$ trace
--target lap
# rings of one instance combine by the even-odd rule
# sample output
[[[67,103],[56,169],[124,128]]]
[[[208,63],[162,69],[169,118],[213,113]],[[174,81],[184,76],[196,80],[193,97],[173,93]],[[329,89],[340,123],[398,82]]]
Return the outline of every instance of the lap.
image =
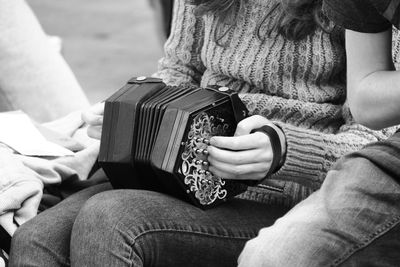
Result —
[[[98,194],[90,199],[85,206],[80,212],[86,214],[95,214],[97,219],[99,215],[104,220],[109,220],[117,223],[124,227],[132,226],[132,222],[141,223],[145,223],[151,221],[155,221],[161,224],[173,221],[184,226],[190,224],[191,230],[195,225],[202,226],[213,226],[217,224],[228,227],[235,226],[240,226],[250,222],[261,226],[273,222],[275,218],[281,216],[285,213],[285,209],[280,206],[268,206],[256,202],[239,199],[234,199],[212,209],[203,210],[173,197],[157,192],[141,190],[113,190]],[[141,214],[141,217],[132,216],[132,214]]]
[[[80,212],[75,222],[71,244],[72,249],[71,254],[72,263],[84,263],[88,265],[121,265],[128,262],[134,266],[157,266],[161,263],[165,266],[180,266],[183,262],[185,266],[231,266],[236,264],[236,260],[246,241],[257,235],[259,229],[272,224],[287,211],[280,206],[271,206],[249,201],[236,199],[209,210],[202,210],[178,199],[155,192],[135,190],[117,190],[101,193],[91,198]],[[101,253],[93,255],[93,248]]]
[[[114,258],[122,259],[125,263],[133,260],[142,261],[164,257],[161,251],[168,253],[170,261],[174,261],[195,259],[196,266],[201,266],[200,262],[214,262],[225,261],[228,256],[232,265],[247,240],[257,236],[246,245],[254,253],[271,262],[279,262],[279,266],[325,266],[351,263],[359,258],[358,256],[375,247],[380,253],[393,235],[399,232],[400,213],[398,204],[400,200],[400,185],[395,181],[399,158],[397,154],[400,143],[399,133],[390,139],[368,146],[359,152],[351,154],[338,162],[329,173],[321,189],[302,202],[275,223],[273,223],[287,212],[280,206],[268,206],[258,203],[236,199],[213,209],[204,211],[184,202],[159,193],[139,190],[115,190],[97,194],[86,202],[87,198],[95,193],[78,194],[33,220],[33,225],[50,225],[48,229],[56,229],[65,224],[70,234],[73,221],[74,222],[72,259],[84,260],[81,252],[98,257],[103,256],[107,259],[96,258],[103,263]],[[93,248],[97,250],[104,250],[104,253],[86,253]],[[137,259],[132,258],[133,254],[139,255]],[[385,163],[388,158],[393,165]],[[394,250],[400,247],[393,243]],[[58,213],[62,209],[71,211]]]

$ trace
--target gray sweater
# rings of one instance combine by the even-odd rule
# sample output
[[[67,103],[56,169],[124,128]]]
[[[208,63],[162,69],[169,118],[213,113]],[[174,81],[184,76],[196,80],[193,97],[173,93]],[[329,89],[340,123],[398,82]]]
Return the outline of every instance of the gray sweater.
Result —
[[[193,13],[194,7],[181,0],[175,2],[171,36],[165,46],[165,57],[160,60],[157,76],[162,78],[167,84],[174,85],[193,84],[203,86],[212,85],[227,86],[238,92],[252,114],[260,114],[273,121],[283,129],[287,142],[287,152],[284,164],[278,172],[263,181],[259,186],[251,188],[240,197],[268,203],[275,202],[291,206],[308,196],[313,191],[319,188],[332,164],[344,154],[357,150],[368,143],[386,138],[393,130],[372,131],[354,122],[346,104],[344,31],[336,27],[329,33],[319,29],[302,41],[290,41],[277,34],[273,34],[260,41],[256,36],[255,30],[259,22],[270,10],[276,1],[248,0],[243,13],[238,15],[234,29],[229,32],[224,40],[227,46],[218,46],[212,38],[216,27],[216,18],[210,15],[198,18]],[[277,13],[271,13],[272,21]],[[268,27],[268,22],[262,27]]]

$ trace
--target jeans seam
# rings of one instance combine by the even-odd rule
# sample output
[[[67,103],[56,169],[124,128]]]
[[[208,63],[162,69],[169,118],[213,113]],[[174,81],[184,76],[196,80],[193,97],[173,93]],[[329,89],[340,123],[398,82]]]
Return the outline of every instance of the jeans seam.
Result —
[[[400,223],[400,215],[398,215],[393,218],[387,222],[382,226],[379,228],[374,232],[364,239],[364,241],[351,247],[351,248],[343,253],[340,257],[335,260],[331,266],[334,267],[334,266],[338,266],[360,249],[364,248],[369,245],[376,239],[380,237],[384,234],[389,231],[395,226]]]
[[[137,239],[147,234],[160,232],[171,233],[176,232],[180,233],[193,234],[203,236],[213,237],[224,238],[230,238],[238,240],[242,240],[240,239],[247,240],[253,238],[251,237],[233,237],[225,235],[213,234],[211,234],[199,231],[182,230],[176,229],[172,229],[168,228],[166,229],[158,228],[160,229],[156,229],[146,230],[138,234],[133,237],[129,234],[128,235],[132,240],[132,242],[130,242],[130,253],[129,258],[130,262],[130,266],[132,266],[133,258],[132,260],[133,252],[133,247],[136,242]]]
[[[207,236],[209,237],[228,238],[241,240],[239,239],[249,239],[252,237],[234,237],[226,235],[212,234],[199,231],[184,230],[176,229],[150,229],[152,230],[147,230],[142,232],[134,237],[133,239],[133,243],[139,238],[147,234],[159,232],[171,232],[171,233],[175,232],[180,233],[184,233]]]

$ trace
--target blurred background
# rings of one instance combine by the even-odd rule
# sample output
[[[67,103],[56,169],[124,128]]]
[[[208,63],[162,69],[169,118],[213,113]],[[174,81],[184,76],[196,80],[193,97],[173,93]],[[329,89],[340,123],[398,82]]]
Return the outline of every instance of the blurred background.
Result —
[[[155,14],[146,0],[27,0],[48,34],[60,36],[63,42],[63,54],[88,96],[90,101],[94,103],[104,99],[122,86],[132,76],[148,75],[156,71],[158,59],[162,56],[161,35],[156,31]]]

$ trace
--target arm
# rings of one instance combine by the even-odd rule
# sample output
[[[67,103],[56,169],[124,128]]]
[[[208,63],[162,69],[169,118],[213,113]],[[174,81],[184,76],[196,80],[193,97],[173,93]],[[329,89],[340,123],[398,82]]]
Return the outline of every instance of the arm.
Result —
[[[392,45],[392,34],[391,29],[378,33],[362,33],[351,31],[346,31],[347,69],[348,67],[348,99],[351,111],[356,121],[373,129],[379,129],[390,126],[400,124],[400,72],[395,70],[393,65],[391,49]]]
[[[202,20],[194,15],[194,7],[188,4],[183,0],[176,0],[174,4],[173,18],[170,36],[165,45],[165,55],[159,62],[158,72],[153,75],[156,77],[162,78],[166,84],[171,85],[191,84],[197,86],[200,84],[201,77],[204,71],[204,67],[200,57],[203,40],[203,24]]]
[[[348,97],[350,108],[356,120],[357,121],[373,129],[380,129],[400,123],[399,108],[398,102],[400,94],[400,76],[394,69],[391,52],[392,48],[391,36],[392,26],[391,21],[395,22],[395,13],[385,13],[388,7],[390,1],[340,0],[323,0],[323,11],[334,23],[348,29],[346,32],[346,42],[348,77]]]
[[[276,104],[281,102],[277,97],[260,94],[241,94],[241,98],[248,107],[251,114],[258,114],[271,119],[276,124],[282,129],[286,139],[286,155],[282,166],[277,173],[273,174],[270,178],[280,180],[288,180],[296,182],[315,189],[319,188],[324,179],[327,172],[337,159],[348,153],[359,149],[366,144],[375,141],[384,139],[388,137],[392,131],[391,130],[379,131],[374,131],[354,122],[351,117],[347,109],[340,105],[325,104],[315,105],[308,105],[295,100],[291,100],[290,106],[294,107],[299,106],[300,112],[307,114],[308,121],[299,121],[294,110],[290,112],[285,110],[285,107]],[[274,113],[282,112],[287,115],[286,123],[275,119],[271,111]],[[344,124],[337,125],[342,121]]]

